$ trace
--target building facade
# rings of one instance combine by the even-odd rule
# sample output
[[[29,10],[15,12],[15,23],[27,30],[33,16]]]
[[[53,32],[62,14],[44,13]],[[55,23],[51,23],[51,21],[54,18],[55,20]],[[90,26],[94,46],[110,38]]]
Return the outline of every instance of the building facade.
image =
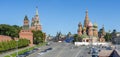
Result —
[[[112,43],[115,44],[120,45],[120,32],[115,32],[117,33],[112,33]]]
[[[29,24],[29,20],[27,16],[25,16],[24,19],[23,23],[25,24],[22,26],[22,29],[19,34],[19,38],[25,38],[29,40],[30,40],[30,46],[34,45],[33,44],[33,34],[31,30],[30,29]]]
[[[84,22],[83,26],[84,25],[83,27],[80,21],[78,25],[78,29],[77,32],[80,37],[82,37],[83,41],[88,42],[92,40],[93,41],[98,41],[99,40],[98,33],[98,27],[97,23],[92,24],[92,23],[89,19],[88,14],[88,10],[86,10],[86,14]],[[90,39],[91,38],[93,39]]]
[[[19,38],[25,38],[29,40],[30,40],[30,46],[34,45],[33,44],[33,35],[32,31],[34,30],[34,31],[38,30],[42,30],[41,26],[39,22],[40,22],[39,19],[38,12],[38,8],[36,8],[36,13],[34,17],[33,19],[32,17],[31,26],[29,24],[30,22],[27,16],[24,17],[24,19],[23,23],[24,23],[22,27],[22,29],[19,34]]]
[[[42,29],[39,18],[38,12],[38,8],[36,8],[36,13],[34,17],[32,18],[31,27],[30,29],[33,30],[42,30]]]

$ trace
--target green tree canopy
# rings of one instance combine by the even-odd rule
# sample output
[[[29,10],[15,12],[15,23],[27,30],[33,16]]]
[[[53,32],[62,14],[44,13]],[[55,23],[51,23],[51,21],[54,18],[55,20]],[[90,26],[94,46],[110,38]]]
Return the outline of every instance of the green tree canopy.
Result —
[[[106,41],[111,41],[112,37],[110,33],[106,33],[106,35],[104,37]]]
[[[21,29],[22,28],[16,25],[11,26],[11,25],[4,24],[0,24],[0,35],[5,35],[13,37],[11,38],[18,37],[19,37],[19,33]]]
[[[79,35],[78,34],[74,34],[73,38],[74,36],[74,41],[78,41]]]
[[[34,44],[38,44],[44,42],[44,33],[42,31],[38,30],[36,31],[31,31],[33,32],[33,36],[34,40],[33,42]]]

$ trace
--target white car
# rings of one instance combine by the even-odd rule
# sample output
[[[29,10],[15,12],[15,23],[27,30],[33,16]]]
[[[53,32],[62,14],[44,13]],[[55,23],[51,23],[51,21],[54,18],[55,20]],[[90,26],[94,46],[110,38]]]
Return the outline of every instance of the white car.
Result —
[[[63,41],[59,41],[57,42],[61,42]]]

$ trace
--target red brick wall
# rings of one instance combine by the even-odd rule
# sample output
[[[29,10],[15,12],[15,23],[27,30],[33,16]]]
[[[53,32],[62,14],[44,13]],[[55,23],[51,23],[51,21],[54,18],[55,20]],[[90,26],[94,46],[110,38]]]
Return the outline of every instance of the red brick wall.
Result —
[[[31,30],[21,30],[19,34],[19,38],[24,38],[30,40],[30,45],[33,45],[33,34]]]
[[[10,37],[10,36],[0,35],[0,42],[3,41],[9,41],[13,39]]]

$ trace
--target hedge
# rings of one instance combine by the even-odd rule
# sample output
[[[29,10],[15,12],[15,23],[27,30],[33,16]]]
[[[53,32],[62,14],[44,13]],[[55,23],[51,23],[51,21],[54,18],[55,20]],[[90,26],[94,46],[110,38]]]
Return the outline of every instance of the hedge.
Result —
[[[30,41],[29,43],[29,40],[25,39],[19,39],[19,41],[12,40],[8,41],[4,41],[0,42],[0,52],[4,52],[12,49],[16,49],[18,45],[18,48],[21,48],[29,45]]]

